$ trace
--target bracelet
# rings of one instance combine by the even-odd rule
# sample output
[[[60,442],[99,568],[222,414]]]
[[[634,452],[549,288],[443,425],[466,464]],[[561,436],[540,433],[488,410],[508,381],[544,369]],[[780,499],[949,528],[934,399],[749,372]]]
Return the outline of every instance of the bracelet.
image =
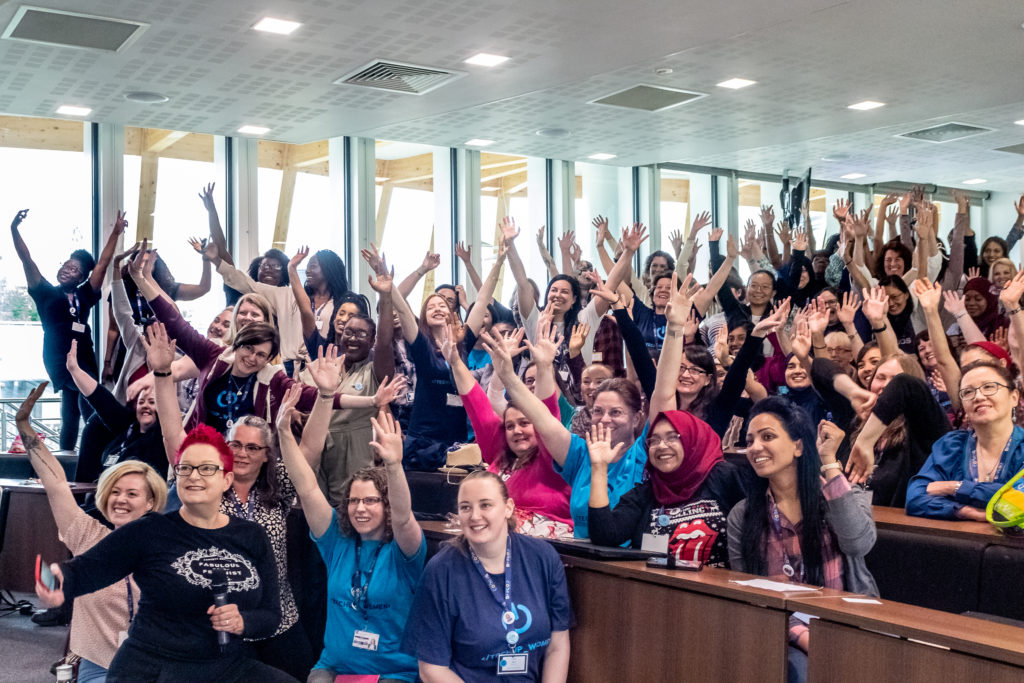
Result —
[[[156,377],[169,377],[173,374],[170,371],[164,372],[154,370],[152,374]]]
[[[838,462],[833,462],[821,466],[820,471],[823,475],[829,470],[835,469],[842,470],[843,468],[842,464]]]
[[[329,394],[319,393],[319,398],[327,400],[333,400],[334,398],[334,394]]]
[[[966,312],[962,312],[960,313],[955,315],[954,317],[958,320],[968,314]],[[1017,309],[1018,311],[1021,309]]]
[[[1023,308],[1019,307],[1018,308],[1008,311],[1007,314],[1011,316],[1021,312]]]
[[[887,328],[888,327],[884,324],[879,328],[873,328],[871,329],[872,333],[879,333],[884,332]]]
[[[676,338],[684,335],[685,333],[682,331],[666,330],[666,337]]]
[[[825,345],[813,345],[813,348],[816,349],[825,349],[828,347]]]

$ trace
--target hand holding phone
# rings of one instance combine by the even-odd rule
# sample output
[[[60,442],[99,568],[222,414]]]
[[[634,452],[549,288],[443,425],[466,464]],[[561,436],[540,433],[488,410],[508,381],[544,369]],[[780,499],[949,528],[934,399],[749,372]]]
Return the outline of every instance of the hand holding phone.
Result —
[[[35,568],[35,577],[37,582],[46,588],[51,591],[55,590],[60,586],[57,578],[51,570],[48,563],[43,562],[41,556],[37,554]]]

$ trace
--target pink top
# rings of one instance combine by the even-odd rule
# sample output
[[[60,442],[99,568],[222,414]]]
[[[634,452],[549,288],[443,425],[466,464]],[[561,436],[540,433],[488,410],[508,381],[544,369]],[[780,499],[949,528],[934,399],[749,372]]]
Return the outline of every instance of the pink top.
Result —
[[[512,471],[505,484],[518,509],[541,514],[549,518],[572,526],[569,504],[571,489],[565,480],[553,470],[551,455],[538,438],[538,453],[527,466]],[[472,425],[476,440],[481,450],[483,460],[488,463],[488,470],[502,475],[498,464],[507,447],[503,418],[495,413],[483,389],[476,383],[468,394],[462,395],[462,400]],[[556,393],[542,401],[557,419],[560,415]]]

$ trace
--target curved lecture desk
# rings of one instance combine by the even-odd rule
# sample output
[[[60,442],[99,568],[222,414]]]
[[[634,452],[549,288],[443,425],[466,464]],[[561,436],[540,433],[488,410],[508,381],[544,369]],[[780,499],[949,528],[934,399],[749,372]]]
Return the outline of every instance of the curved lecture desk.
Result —
[[[885,600],[869,603],[848,601],[865,597],[829,589],[808,592],[779,592],[738,585],[734,581],[755,578],[742,573],[708,567],[699,572],[648,568],[643,561],[604,561],[562,554],[577,626],[571,630],[572,653],[569,681],[584,683],[619,682],[724,682],[786,681],[789,614],[796,612],[812,615],[809,677],[812,682],[933,683],[937,680],[968,680],[996,683],[1024,682],[1024,628]],[[454,534],[441,522],[420,522],[433,546]]]

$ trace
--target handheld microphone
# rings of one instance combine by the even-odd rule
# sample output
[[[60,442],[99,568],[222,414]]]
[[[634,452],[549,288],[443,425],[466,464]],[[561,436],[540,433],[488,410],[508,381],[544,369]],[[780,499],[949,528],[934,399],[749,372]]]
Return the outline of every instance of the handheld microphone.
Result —
[[[213,599],[215,607],[221,607],[228,604],[228,582],[226,574],[223,570],[217,570],[213,571],[211,589],[213,593]],[[217,631],[217,638],[220,649],[222,653],[226,650],[230,640],[230,634],[226,631]]]

